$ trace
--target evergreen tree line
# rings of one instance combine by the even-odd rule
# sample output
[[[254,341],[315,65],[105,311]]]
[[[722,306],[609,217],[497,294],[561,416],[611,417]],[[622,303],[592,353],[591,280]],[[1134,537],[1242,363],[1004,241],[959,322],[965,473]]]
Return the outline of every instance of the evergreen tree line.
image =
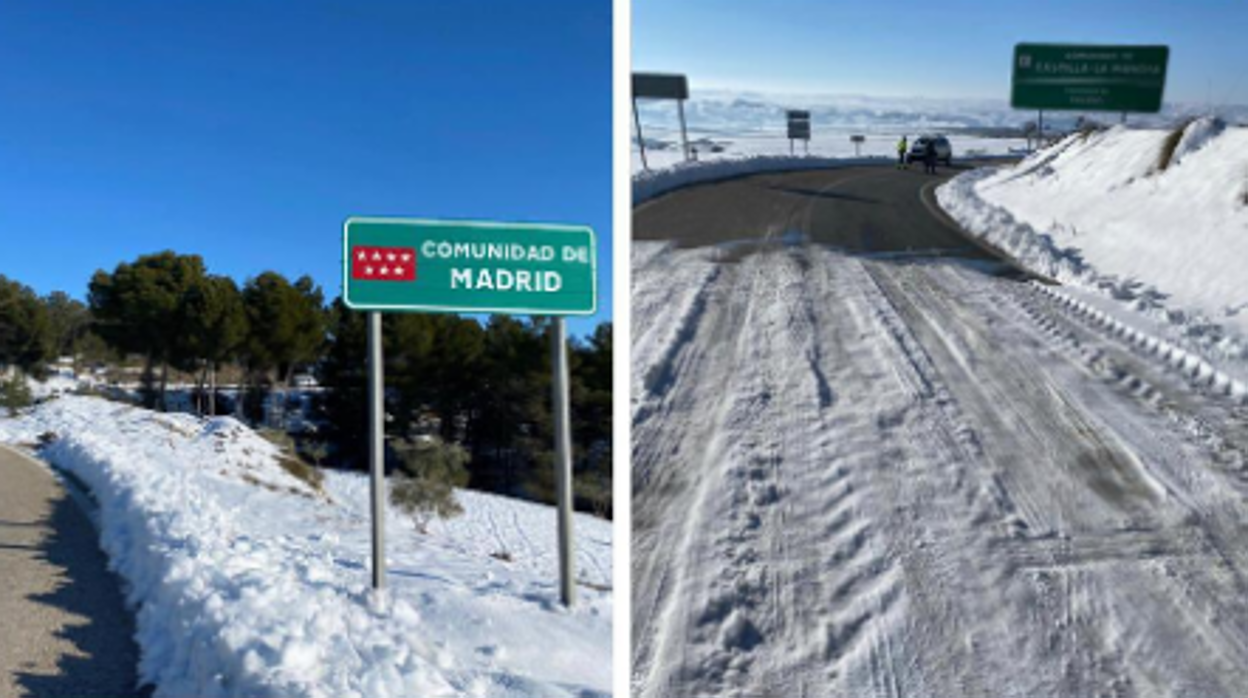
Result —
[[[326,305],[323,292],[307,275],[292,281],[275,272],[265,272],[238,286],[231,278],[209,273],[201,257],[167,251],[120,264],[111,272],[98,271],[89,282],[87,305],[58,292],[41,299],[30,289],[0,276],[0,363],[39,376],[52,357],[73,356],[95,362],[106,357],[140,357],[145,365],[142,398],[147,407],[168,410],[167,388],[171,369],[196,377],[195,408],[202,414],[218,414],[226,409],[216,390],[216,376],[226,367],[244,378],[244,416],[254,424],[262,421],[265,396],[290,389],[292,376],[301,371],[313,372],[322,387],[314,403],[313,416],[320,425],[317,461],[346,468],[367,467],[366,318],[337,299]],[[385,314],[383,318],[388,442],[397,446],[430,439],[461,446],[467,453],[471,487],[542,501],[553,501],[553,425],[551,415],[551,350],[546,319],[522,320],[496,314],[484,322],[449,314]],[[577,506],[610,516],[612,328],[607,322],[584,341],[572,340],[569,350]],[[387,466],[400,462],[392,453]]]
[[[0,275],[0,368],[14,368],[39,378],[45,376],[47,363],[57,356],[66,355],[101,357],[108,353],[101,339],[90,331],[91,318],[89,311],[84,304],[59,291],[40,298],[32,289]]]

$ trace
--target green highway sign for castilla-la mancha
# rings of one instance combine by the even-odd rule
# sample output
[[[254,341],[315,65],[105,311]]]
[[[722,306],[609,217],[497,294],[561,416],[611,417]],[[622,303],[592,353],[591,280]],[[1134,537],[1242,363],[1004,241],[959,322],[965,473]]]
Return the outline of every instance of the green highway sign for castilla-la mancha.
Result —
[[[597,292],[596,248],[593,230],[584,226],[395,218],[352,217],[345,222],[343,241],[343,298],[347,306],[357,310],[380,311],[495,313],[539,315],[591,315],[596,312]]]
[[[1024,109],[1155,113],[1161,110],[1169,51],[1167,46],[1132,46],[1039,44],[1023,43],[1015,46],[1011,99],[1011,107]]]

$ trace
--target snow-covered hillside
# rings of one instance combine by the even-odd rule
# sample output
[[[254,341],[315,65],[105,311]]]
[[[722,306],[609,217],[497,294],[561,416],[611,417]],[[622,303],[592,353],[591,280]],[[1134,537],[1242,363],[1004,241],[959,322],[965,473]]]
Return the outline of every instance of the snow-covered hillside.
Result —
[[[786,109],[810,110],[813,125],[809,154],[824,157],[854,157],[857,151],[849,136],[863,135],[867,139],[860,147],[861,156],[894,156],[897,137],[935,131],[949,133],[957,157],[972,154],[1003,154],[1026,146],[1023,138],[997,137],[1037,119],[1035,112],[1012,109],[1005,99],[969,99],[820,94],[777,94],[730,90],[696,90],[696,76],[691,76],[694,89],[685,107],[690,139],[698,149],[699,159],[710,159],[789,154],[789,143],[785,135]],[[679,122],[675,105],[669,101],[639,100],[638,109],[647,143],[648,164],[653,170],[681,162]],[[1160,127],[1171,124],[1192,114],[1209,112],[1209,105],[1167,104],[1159,115],[1131,115],[1132,124]],[[1079,114],[1046,114],[1045,125],[1063,132],[1072,128]],[[1248,107],[1228,106],[1217,109],[1229,121],[1248,121]],[[636,142],[632,146],[633,171],[642,169]],[[1095,120],[1105,115],[1087,114]]]
[[[937,129],[875,129],[869,134],[860,129],[816,124],[812,129],[812,138],[807,149],[800,141],[793,152],[799,156],[807,154],[813,158],[895,158],[897,141],[903,133],[911,137]],[[731,160],[764,156],[789,156],[791,151],[782,116],[777,129],[759,132],[710,131],[691,122],[689,133],[691,146],[696,148],[698,161]],[[651,170],[659,170],[684,163],[679,130],[645,125],[646,163]],[[950,134],[955,158],[1001,155],[1024,149],[1028,142],[1022,138],[1005,138]],[[639,150],[634,142],[632,150],[632,168],[635,173],[643,171]],[[856,147],[850,139],[854,135],[864,135],[865,141]]]
[[[568,696],[609,695],[611,690],[611,528],[608,522],[577,516],[580,604],[569,612],[558,604],[554,543],[555,517],[552,509],[478,493],[457,493],[466,511],[462,518],[432,526],[429,536],[417,533],[410,520],[392,512],[388,519],[389,590],[376,599],[369,588],[369,528],[366,479],[352,474],[330,474],[319,491],[280,467],[276,448],[230,417],[205,420],[182,414],[159,414],[94,398],[62,396],[17,419],[0,419],[0,440],[28,445],[56,434],[41,455],[86,483],[98,505],[102,546],[128,587],[128,602],[137,608],[142,680],[155,684],[158,696]]]
[[[1075,294],[1092,288],[1090,303],[1117,300],[1120,307],[1133,309],[1149,326],[1142,329],[1185,342],[1216,360],[1238,365],[1248,359],[1248,128],[1230,127],[1217,120],[1201,118],[1182,130],[1115,128],[1085,136],[1072,136],[1014,166],[968,173],[938,190],[940,204],[968,229],[1007,251],[1031,268],[1072,286]]]

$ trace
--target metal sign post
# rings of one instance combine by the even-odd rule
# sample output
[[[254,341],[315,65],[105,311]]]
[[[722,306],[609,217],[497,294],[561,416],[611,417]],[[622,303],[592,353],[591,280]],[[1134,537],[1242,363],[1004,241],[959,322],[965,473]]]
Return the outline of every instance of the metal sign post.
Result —
[[[854,145],[855,149],[855,157],[861,157],[860,147],[863,142],[865,142],[865,136],[861,135],[853,135],[849,138]]]
[[[678,113],[681,129],[681,134],[683,153],[686,162],[691,160],[689,143],[688,139],[686,121],[683,106],[685,100],[677,100]]]
[[[372,521],[373,588],[385,588],[384,520],[386,500],[384,461],[384,363],[381,312],[459,312],[545,315],[553,317],[552,352],[556,482],[558,498],[559,567],[561,598],[565,605],[574,603],[574,560],[573,555],[571,445],[565,315],[594,315],[597,307],[596,243],[592,229],[582,226],[389,218],[349,218],[343,226],[343,302],[352,309],[367,311],[370,487]]]
[[[384,466],[384,372],[383,343],[381,329],[381,313],[370,311],[367,315],[369,424],[370,491],[372,519],[372,582],[374,590],[382,590],[385,586],[385,561],[384,524],[386,489]]]
[[[641,98],[650,99],[676,100],[681,130],[682,148],[685,161],[689,161],[691,157],[683,104],[689,95],[687,76],[677,74],[645,73],[632,73],[632,95],[634,110],[634,118],[638,125],[639,141],[640,143],[640,121],[637,115],[636,101]],[[643,168],[645,163],[643,150]]]
[[[645,143],[640,120],[636,97],[634,95],[632,102],[634,121],[637,133],[638,143],[643,170],[649,170],[648,165],[646,160]]]
[[[556,486],[559,545],[560,590],[561,600],[565,606],[572,606],[575,600],[574,553],[572,545],[573,537],[573,502],[569,392],[566,328],[563,317],[555,317],[551,329],[552,371],[552,408],[554,421]]]

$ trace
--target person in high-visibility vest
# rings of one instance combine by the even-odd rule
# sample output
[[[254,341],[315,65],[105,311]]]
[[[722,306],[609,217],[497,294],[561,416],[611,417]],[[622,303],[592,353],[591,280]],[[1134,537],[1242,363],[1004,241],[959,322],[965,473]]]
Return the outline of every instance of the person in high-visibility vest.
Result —
[[[898,160],[896,167],[899,169],[908,169],[908,164],[906,160],[906,156],[908,147],[907,139],[905,135],[903,135],[897,144]]]

